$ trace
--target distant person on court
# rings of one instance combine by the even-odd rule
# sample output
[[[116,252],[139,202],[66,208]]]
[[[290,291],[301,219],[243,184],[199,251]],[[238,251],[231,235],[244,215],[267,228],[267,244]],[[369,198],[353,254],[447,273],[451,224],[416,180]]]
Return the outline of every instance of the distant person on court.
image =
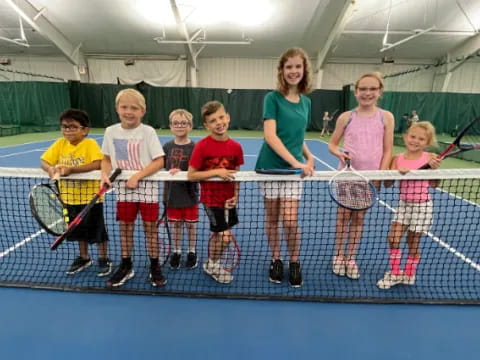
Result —
[[[211,133],[196,144],[189,162],[188,179],[192,181],[201,181],[201,193],[200,200],[204,205],[210,224],[210,230],[214,233],[210,238],[209,247],[211,251],[209,258],[203,265],[204,271],[219,283],[230,283],[233,279],[233,275],[221,267],[220,262],[221,255],[232,239],[231,228],[239,223],[236,209],[239,193],[239,183],[234,181],[234,175],[244,163],[243,151],[241,145],[229,137],[228,132],[230,117],[221,103],[217,101],[212,101],[205,104],[201,110],[204,126]],[[204,181],[213,177],[219,177],[226,181],[220,182]],[[225,216],[225,210],[228,210],[228,220]]]
[[[358,104],[355,109],[342,113],[337,120],[336,126],[329,143],[329,151],[340,159],[339,168],[345,167],[345,159],[350,158],[353,169],[360,170],[382,170],[389,169],[393,148],[394,117],[391,112],[378,108],[377,101],[385,89],[380,73],[365,73],[356,81],[354,94]],[[367,211],[352,211],[338,206],[335,240],[335,250],[332,267],[334,274],[341,276],[346,276],[354,280],[359,278],[360,274],[356,259],[358,249],[363,232],[364,219]],[[341,151],[339,145],[343,138],[343,151]],[[345,240],[347,240],[347,247],[345,252]]]
[[[116,111],[120,119],[120,123],[108,127],[105,132],[102,148],[104,156],[101,166],[103,183],[111,184],[108,178],[112,169],[118,168],[135,172],[125,181],[119,181],[117,188],[117,219],[120,224],[121,256],[122,260],[112,277],[107,282],[107,286],[117,287],[121,286],[135,275],[131,256],[134,244],[134,231],[137,214],[140,213],[143,221],[143,229],[145,233],[147,250],[150,258],[150,268],[149,277],[152,286],[163,286],[166,282],[159,263],[159,248],[157,226],[159,215],[159,194],[158,183],[141,179],[157,172],[164,166],[164,152],[155,130],[150,126],[146,125],[141,122],[146,112],[145,99],[141,93],[132,89],[124,89],[117,94],[115,102]]]
[[[198,196],[199,194],[198,183],[194,182],[167,181],[165,184],[164,199],[167,209],[167,218],[169,223],[173,225],[173,252],[170,258],[170,267],[177,270],[180,266],[182,249],[181,245],[182,231],[185,226],[188,237],[188,250],[185,265],[186,269],[194,269],[197,265],[196,243],[197,229],[197,224],[199,215],[198,206]],[[169,124],[171,131],[176,137],[164,145],[166,169],[173,175],[181,171],[187,171],[189,163],[195,144],[188,136],[193,127],[193,117],[191,113],[183,109],[176,109],[169,114]]]
[[[332,115],[331,117],[328,111],[325,111],[323,117],[323,127],[320,135],[322,138],[325,134],[329,135],[330,134],[329,127],[329,123],[332,119]]]
[[[87,113],[77,109],[69,109],[60,114],[60,124],[63,136],[52,144],[41,156],[41,168],[47,172],[52,180],[56,175],[65,176],[73,174],[99,170],[103,156],[99,146],[94,139],[86,138],[90,128],[90,121]],[[82,271],[93,264],[88,251],[88,244],[97,244],[99,254],[97,276],[101,277],[109,275],[112,269],[112,264],[107,255],[108,251],[108,237],[104,222],[103,205],[103,198],[91,209],[83,221],[66,240],[78,242],[79,253],[66,273],[72,275]],[[78,214],[92,199],[100,187],[100,182],[96,180],[79,181],[75,180],[61,179],[59,184],[61,199],[66,205],[70,221],[74,219]]]
[[[429,188],[438,186],[439,180],[400,180],[400,200],[393,219],[388,236],[389,248],[389,258],[390,270],[386,272],[383,278],[377,282],[377,286],[382,289],[388,289],[398,284],[414,285],[416,276],[416,270],[421,258],[420,241],[422,234],[429,231],[432,223],[433,213],[433,204],[429,192]],[[404,140],[406,152],[393,157],[390,168],[404,174],[412,170],[418,169],[428,163],[432,169],[437,169],[441,163],[436,154],[425,152],[425,148],[436,145],[435,129],[429,121],[414,122],[404,135]],[[405,232],[408,249],[408,254],[404,272],[401,268],[402,250],[399,245]],[[394,182],[388,181],[384,183],[387,188]]]
[[[264,142],[257,159],[256,169],[277,169],[300,168],[303,172],[302,176],[311,176],[314,172],[314,158],[304,140],[306,131],[311,115],[311,101],[305,94],[311,91],[311,68],[308,56],[304,50],[299,48],[292,48],[285,51],[281,56],[277,65],[277,90],[268,93],[264,99],[263,112]],[[260,182],[260,188],[263,196],[266,215],[265,224],[266,234],[272,254],[272,258],[269,271],[269,280],[274,283],[282,283],[284,270],[281,255],[281,239],[280,230],[282,226],[289,255],[289,282],[292,287],[300,287],[303,283],[300,262],[301,232],[298,222],[298,210],[303,188],[301,181],[287,181],[285,182]]]
[[[408,120],[408,124],[407,128],[411,126],[413,124],[419,122],[419,117],[416,111],[417,110],[412,110],[411,116],[410,116]]]

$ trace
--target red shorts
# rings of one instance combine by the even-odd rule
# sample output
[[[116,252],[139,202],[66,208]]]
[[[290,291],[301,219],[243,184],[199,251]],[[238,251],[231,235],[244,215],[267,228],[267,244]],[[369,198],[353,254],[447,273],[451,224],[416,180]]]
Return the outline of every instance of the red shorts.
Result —
[[[167,217],[169,221],[179,221],[194,222],[198,222],[199,212],[198,205],[193,205],[193,206],[185,208],[175,208],[167,207]]]
[[[125,222],[133,222],[136,220],[138,212],[140,212],[143,221],[150,222],[157,221],[159,217],[159,203],[152,203],[130,202],[117,202],[117,220]]]

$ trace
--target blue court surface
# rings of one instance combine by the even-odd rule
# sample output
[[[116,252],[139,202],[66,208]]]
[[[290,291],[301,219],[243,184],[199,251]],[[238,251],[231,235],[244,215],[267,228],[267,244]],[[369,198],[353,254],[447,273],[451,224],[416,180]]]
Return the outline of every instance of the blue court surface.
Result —
[[[58,359],[111,358],[120,359],[161,357],[174,359],[193,357],[209,359],[279,359],[331,357],[337,359],[450,359],[454,357],[476,356],[480,349],[476,334],[479,313],[479,306],[437,305],[401,305],[355,304],[317,302],[216,299],[65,292],[24,289],[0,288],[0,297],[4,311],[0,333],[2,359]],[[0,167],[39,167],[39,156],[53,141],[33,143],[0,148]],[[440,244],[423,251],[431,251],[439,263],[463,262],[467,259],[478,260],[478,247],[463,247],[460,239],[469,234],[459,235],[452,226],[452,233],[440,240],[456,249],[457,255]],[[375,244],[385,262],[378,261],[361,280],[350,286],[360,292],[363,287],[372,285],[386,269],[386,239],[378,239],[384,243],[384,249]],[[307,141],[315,156],[317,170],[332,170],[337,160],[329,154],[325,143],[318,141]],[[245,156],[245,166],[241,170],[253,170],[261,140],[241,138]],[[480,282],[480,271],[472,269],[471,263],[464,263],[468,281]],[[457,223],[461,214],[443,213],[441,223]],[[333,233],[325,241],[325,251],[331,252],[333,248]],[[318,263],[318,273],[327,274],[329,263]],[[318,283],[319,296],[328,297],[329,290]],[[479,207],[472,204],[472,216],[477,219],[480,214]],[[429,286],[439,286],[448,279],[437,278],[438,284],[429,282]],[[272,285],[264,287],[267,292],[282,291]],[[168,274],[170,286],[175,286],[175,274]],[[329,274],[328,282],[342,281]],[[369,251],[368,244],[363,244],[360,253]],[[238,280],[246,276],[239,267]],[[18,274],[23,277],[30,270],[26,268]],[[449,201],[448,194],[440,194],[444,201]],[[472,292],[472,298],[479,299],[479,292]],[[306,278],[311,286],[316,280]],[[241,252],[249,254],[247,245]],[[387,298],[391,293],[379,292]],[[95,136],[98,142],[102,141],[102,136]],[[415,298],[417,290],[410,290]],[[62,269],[67,264],[56,264]],[[169,139],[161,137],[162,144]],[[13,251],[25,251],[20,247]],[[266,242],[264,253],[268,254]],[[25,225],[32,219],[25,219]],[[422,278],[421,267],[418,276]],[[303,288],[296,295],[302,295]]]

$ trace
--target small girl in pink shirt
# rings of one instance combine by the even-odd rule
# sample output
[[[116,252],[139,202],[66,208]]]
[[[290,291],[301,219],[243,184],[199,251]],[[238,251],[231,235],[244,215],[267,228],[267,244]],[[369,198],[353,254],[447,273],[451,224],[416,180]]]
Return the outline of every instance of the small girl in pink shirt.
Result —
[[[400,180],[400,200],[393,219],[388,236],[389,246],[389,257],[390,271],[386,272],[383,278],[376,283],[380,289],[388,289],[398,284],[414,285],[415,281],[415,273],[421,257],[419,245],[422,234],[429,231],[433,216],[433,206],[429,192],[429,188],[438,186],[438,181],[426,180]],[[435,130],[431,122],[423,121],[411,125],[404,137],[405,146],[407,151],[394,157],[391,163],[391,170],[397,169],[403,174],[419,168],[428,163],[432,169],[438,168],[441,162],[435,154],[424,152],[425,148],[436,144]],[[400,270],[401,256],[400,241],[405,233],[407,233],[408,254],[405,271]],[[385,186],[390,187],[393,182],[385,182]]]
[[[384,170],[389,168],[393,150],[394,116],[388,111],[378,108],[377,101],[383,92],[384,86],[380,73],[368,73],[361,76],[356,82],[354,92],[358,105],[354,110],[342,113],[337,120],[336,126],[329,144],[329,151],[340,159],[339,169],[345,165],[345,158],[351,159],[351,166],[357,170]],[[355,280],[361,276],[356,261],[356,257],[363,231],[364,219],[367,211],[354,211],[339,207],[337,211],[337,216],[335,242],[335,253],[333,259],[333,271],[336,275],[345,276]],[[343,137],[344,150],[340,151],[339,145]],[[345,241],[347,245],[345,250]]]

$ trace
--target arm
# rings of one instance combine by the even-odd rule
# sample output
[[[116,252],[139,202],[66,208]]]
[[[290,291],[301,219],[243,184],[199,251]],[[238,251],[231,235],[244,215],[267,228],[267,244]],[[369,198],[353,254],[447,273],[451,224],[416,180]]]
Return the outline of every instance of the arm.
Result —
[[[428,164],[430,165],[431,169],[438,169],[440,166],[442,161],[443,160],[439,159],[437,155],[433,153],[429,153],[430,158]],[[430,180],[429,183],[430,186],[436,188],[434,187],[438,187],[440,183],[440,180]]]
[[[161,156],[152,160],[152,162],[147,166],[134,174],[128,179],[126,184],[127,188],[134,189],[138,187],[138,184],[140,180],[157,172],[164,167],[164,158],[165,157]]]
[[[53,179],[57,171],[56,168],[56,166],[52,165],[46,161],[42,159],[41,160],[41,169],[43,169],[47,173],[51,180],[52,179]]]
[[[389,170],[393,153],[393,148],[394,126],[394,119],[393,114],[387,111],[383,111],[385,128],[384,134],[383,145],[383,155],[380,167],[380,170]]]
[[[61,176],[67,176],[71,174],[87,172],[95,170],[100,170],[101,168],[101,160],[96,160],[88,164],[77,166],[70,167],[64,166],[57,166],[58,171],[59,171]]]
[[[196,182],[205,180],[209,179],[213,177],[219,177],[225,180],[234,180],[234,175],[238,170],[230,170],[223,168],[219,168],[208,170],[201,171],[189,165],[187,176],[189,181],[193,181]]]
[[[105,154],[101,162],[101,183],[104,184],[111,186],[111,184],[109,180],[109,175],[112,169],[112,165],[110,156]]]
[[[397,156],[394,156],[391,160],[389,168],[391,170],[397,170]],[[393,180],[385,180],[383,183],[386,188],[390,187],[393,185],[395,181]]]
[[[342,164],[344,164],[346,158],[351,158],[344,153],[340,151],[339,146],[340,142],[343,137],[346,126],[350,117],[351,112],[343,112],[337,120],[336,126],[329,143],[328,146],[330,153],[339,158]]]
[[[225,207],[229,209],[233,208],[237,205],[238,201],[240,186],[240,182],[236,182],[235,185],[234,192],[234,196],[231,198],[226,200]],[[235,171],[239,171],[240,167],[236,167]]]

